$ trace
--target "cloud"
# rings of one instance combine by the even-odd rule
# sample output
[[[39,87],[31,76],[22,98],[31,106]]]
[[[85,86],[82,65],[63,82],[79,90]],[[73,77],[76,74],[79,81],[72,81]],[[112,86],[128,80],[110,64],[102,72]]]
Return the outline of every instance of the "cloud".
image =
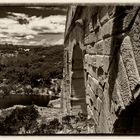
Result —
[[[55,41],[53,40],[51,43],[49,40],[49,43],[46,39],[42,39],[41,42],[38,43],[38,45],[48,46],[61,45],[64,43],[64,39],[60,39]]]
[[[7,36],[3,34],[0,34],[0,38],[6,38]]]
[[[1,40],[1,43],[5,43],[6,41],[6,43],[15,44],[20,43],[20,40],[16,39],[11,37],[12,38],[3,38],[5,39]]]
[[[7,13],[11,16],[8,17],[15,17],[16,19],[19,18],[28,18],[28,15],[27,15],[23,13],[17,13],[13,12],[9,12]]]
[[[36,17],[31,18],[29,25],[30,28],[37,31],[38,30],[40,30],[40,32],[56,33],[63,33],[65,28],[65,23],[66,17],[61,15],[56,15],[54,16],[55,15],[43,18],[42,17],[38,17],[34,18]]]
[[[35,37],[31,35],[29,35],[24,37],[27,39],[33,39]]]
[[[64,43],[64,39],[61,39],[57,41],[52,45],[62,45]]]
[[[26,35],[33,34],[37,34],[37,32],[31,29],[26,25],[22,25],[18,23],[18,21],[12,19],[4,18],[0,18],[0,32],[2,33],[13,34]]]
[[[0,18],[0,39],[3,41],[11,42],[16,43],[18,43],[20,38],[20,40],[24,39],[23,40],[27,39],[28,40],[32,40],[36,36],[40,34],[44,34],[44,39],[45,37],[45,33],[50,33],[55,34],[60,33],[64,33],[65,27],[66,16],[64,15],[53,15],[46,17],[40,17],[34,16],[30,17],[27,15],[23,13],[18,13],[8,12],[9,16],[4,18]],[[19,21],[19,19],[21,20],[25,20],[29,21],[25,24],[23,23],[22,25]],[[45,41],[41,41],[42,43],[43,45]],[[60,43],[62,42],[57,42]]]

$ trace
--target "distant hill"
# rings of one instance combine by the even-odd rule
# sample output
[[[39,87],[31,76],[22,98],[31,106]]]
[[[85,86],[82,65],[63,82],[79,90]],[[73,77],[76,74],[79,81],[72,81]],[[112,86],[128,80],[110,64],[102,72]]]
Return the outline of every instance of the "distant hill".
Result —
[[[49,84],[50,79],[54,78],[58,78],[60,79],[62,78],[63,64],[63,45],[58,45],[49,47],[35,46],[25,46],[8,44],[4,45],[0,44],[0,79],[7,79],[7,83],[13,84],[19,83],[24,85],[29,84],[34,87],[41,86]]]

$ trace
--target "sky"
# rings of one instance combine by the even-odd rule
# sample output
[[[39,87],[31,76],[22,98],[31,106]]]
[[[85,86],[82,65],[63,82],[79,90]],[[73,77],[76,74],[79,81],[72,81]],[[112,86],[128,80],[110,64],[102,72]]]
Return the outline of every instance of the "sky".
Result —
[[[0,44],[6,44],[4,43],[19,45],[39,45],[48,46],[55,45],[59,45],[63,44],[64,39],[64,35],[65,25],[66,19],[67,7],[63,6],[44,6],[40,7],[34,6],[7,6],[1,6],[0,9]]]

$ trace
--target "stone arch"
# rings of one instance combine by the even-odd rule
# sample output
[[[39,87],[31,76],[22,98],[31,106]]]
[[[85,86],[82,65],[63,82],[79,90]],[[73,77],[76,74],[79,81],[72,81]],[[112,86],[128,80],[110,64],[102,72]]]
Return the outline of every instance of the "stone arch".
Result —
[[[83,53],[81,48],[80,47],[79,43],[75,44],[77,45],[74,45],[73,49],[72,60],[72,68],[71,85],[71,106],[72,114],[74,114],[80,112],[84,114],[88,113],[86,111],[86,96],[85,87],[84,72],[83,57]]]

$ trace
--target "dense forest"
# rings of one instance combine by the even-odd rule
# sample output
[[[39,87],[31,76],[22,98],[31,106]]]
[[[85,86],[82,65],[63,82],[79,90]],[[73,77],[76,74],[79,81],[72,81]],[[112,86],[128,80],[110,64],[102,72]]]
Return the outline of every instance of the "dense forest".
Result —
[[[50,79],[55,78],[61,79],[62,78],[63,60],[63,46],[61,45],[52,46],[48,47],[36,46],[20,46],[9,44],[3,44],[5,45],[0,45],[0,83],[2,83],[4,78],[5,80],[6,78],[6,83],[9,84],[17,84],[19,83],[23,85],[30,85],[33,87],[39,87],[48,86],[50,81]]]

